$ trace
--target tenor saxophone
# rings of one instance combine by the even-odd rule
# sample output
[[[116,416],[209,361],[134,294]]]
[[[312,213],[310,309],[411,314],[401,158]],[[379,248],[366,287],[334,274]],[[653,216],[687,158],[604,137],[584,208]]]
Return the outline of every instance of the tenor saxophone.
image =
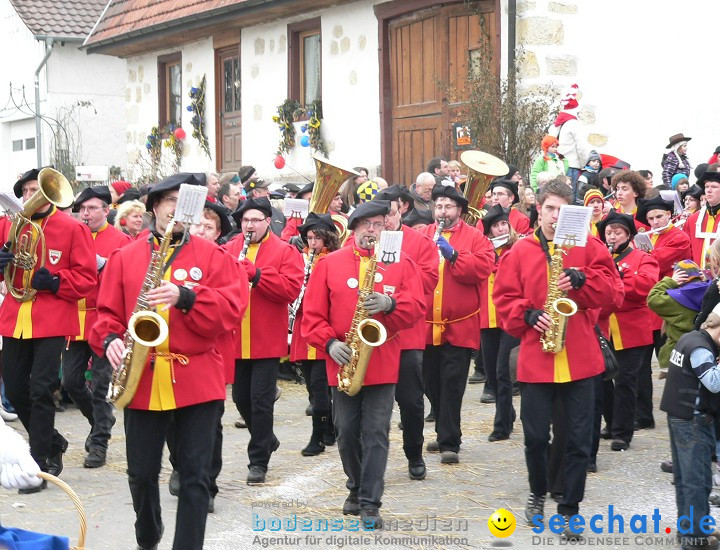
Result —
[[[340,368],[337,375],[338,383],[338,390],[352,396],[356,395],[361,389],[373,349],[383,344],[387,338],[387,332],[384,326],[378,321],[371,318],[365,309],[364,304],[365,299],[374,291],[375,277],[377,265],[377,246],[373,238],[370,243],[376,246],[358,292],[358,299],[350,329],[346,335],[345,344],[350,347],[352,354],[350,362]]]
[[[551,259],[549,272],[548,291],[543,310],[551,319],[551,328],[543,333],[540,339],[543,351],[556,354],[564,350],[568,318],[577,312],[577,304],[567,297],[566,293],[558,287],[558,280],[563,273],[563,261],[564,249],[558,243],[554,249],[554,253]]]

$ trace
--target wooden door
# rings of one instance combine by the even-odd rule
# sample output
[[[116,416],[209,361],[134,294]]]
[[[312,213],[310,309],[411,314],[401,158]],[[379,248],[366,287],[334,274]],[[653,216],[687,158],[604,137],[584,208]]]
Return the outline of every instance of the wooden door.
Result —
[[[242,145],[241,98],[240,55],[239,45],[216,51],[216,93],[217,116],[216,124],[217,148],[217,169],[221,172],[237,171],[241,167]]]

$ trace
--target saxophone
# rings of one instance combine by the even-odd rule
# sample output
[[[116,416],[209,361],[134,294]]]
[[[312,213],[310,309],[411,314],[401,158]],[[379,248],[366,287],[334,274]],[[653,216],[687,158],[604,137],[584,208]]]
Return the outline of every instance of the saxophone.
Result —
[[[167,322],[148,303],[147,293],[160,285],[163,279],[165,268],[165,257],[171,244],[174,222],[171,218],[157,250],[152,251],[149,265],[133,312],[128,322],[128,327],[124,337],[125,350],[123,354],[123,362],[114,372],[108,392],[108,399],[118,408],[125,408],[134,397],[146,364],[150,348],[157,346],[167,339],[169,332]]]
[[[344,392],[350,396],[356,395],[361,389],[373,348],[381,345],[387,340],[387,333],[385,327],[375,319],[370,318],[363,305],[365,300],[374,291],[375,277],[377,265],[377,246],[374,239],[370,241],[376,247],[366,271],[358,292],[359,296],[350,329],[346,335],[345,344],[351,348],[352,355],[349,363],[341,367],[337,374],[338,384],[338,390]]]
[[[577,312],[577,304],[566,296],[566,293],[558,288],[558,280],[563,273],[563,256],[565,252],[564,247],[556,244],[550,264],[548,286],[548,292],[543,310],[551,319],[551,328],[540,337],[543,352],[558,353],[564,350],[568,318]]]

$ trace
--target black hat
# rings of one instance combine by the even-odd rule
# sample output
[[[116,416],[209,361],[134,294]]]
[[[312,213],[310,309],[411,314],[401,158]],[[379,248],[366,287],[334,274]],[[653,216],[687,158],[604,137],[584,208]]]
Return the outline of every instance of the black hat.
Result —
[[[509,221],[509,211],[497,204],[490,208],[481,220],[482,222],[484,233],[486,236],[490,234],[491,227],[496,223],[500,221]]]
[[[517,183],[508,179],[503,178],[493,181],[490,186],[490,191],[494,190],[497,187],[502,187],[509,190],[514,196],[513,204],[519,203],[519,196],[518,187]]]
[[[247,199],[239,206],[237,210],[232,213],[232,216],[238,225],[239,226],[244,212],[251,209],[255,209],[264,213],[268,218],[272,216],[272,207],[268,198],[266,197],[259,198],[251,198]]]
[[[122,203],[134,200],[140,200],[141,195],[140,190],[134,187],[129,189],[118,199],[117,204],[122,204]]]
[[[146,211],[152,212],[156,200],[160,198],[162,194],[169,191],[178,190],[182,184],[198,185],[205,186],[206,182],[206,177],[204,173],[179,173],[169,177],[152,187],[148,193],[146,205]]]
[[[238,175],[242,184],[245,184],[252,176],[255,172],[255,168],[250,165],[241,166],[241,167],[238,171]]]
[[[78,212],[81,204],[93,198],[97,198],[104,202],[108,205],[112,203],[111,195],[108,186],[96,186],[94,187],[90,187],[84,188],[75,201],[72,207],[72,212]]]
[[[674,145],[683,141],[688,141],[692,139],[691,137],[685,137],[683,133],[678,133],[680,134],[675,134],[671,136],[670,136],[668,145],[666,145],[666,149],[669,149]]]
[[[23,174],[21,178],[14,184],[13,189],[14,193],[16,197],[21,198],[22,196],[22,188],[23,184],[29,181],[37,180],[40,169],[33,168]]]
[[[280,190],[286,193],[297,193],[302,188],[297,184],[291,183],[287,183],[280,188]]]
[[[694,183],[687,191],[681,193],[681,199],[684,203],[685,196],[690,196],[694,198],[699,201],[704,193],[704,189]]]
[[[412,227],[419,224],[431,225],[434,221],[433,216],[431,210],[422,210],[412,209],[403,219],[403,224]]]
[[[600,181],[601,181],[607,178],[612,178],[618,171],[616,168],[612,167],[607,167],[609,168],[604,168],[598,173],[598,177]]]
[[[605,228],[611,224],[619,224],[624,226],[629,232],[631,238],[638,233],[632,216],[628,214],[623,214],[619,213],[615,210],[611,210],[606,217],[596,224],[599,236],[604,243],[605,239]]]
[[[296,195],[296,198],[301,198],[301,196],[314,190],[314,182],[312,182],[307,184],[298,191]]]
[[[508,172],[507,173],[504,177],[508,179],[511,179],[519,170],[516,165],[511,164],[507,164],[508,168]]]
[[[322,229],[337,233],[337,229],[330,214],[325,214],[319,215],[311,211],[303,224],[298,227],[298,230],[303,240],[307,242],[307,232],[311,230]]]
[[[398,201],[403,195],[403,191],[406,187],[395,184],[377,192],[372,200]]]
[[[700,163],[702,164],[698,164],[694,170],[694,174],[697,179],[699,179],[703,173],[708,169],[706,168],[710,165],[707,163]]]
[[[390,211],[390,203],[387,201],[381,201],[373,200],[360,204],[353,212],[348,221],[348,230],[354,230],[359,220],[362,219],[380,215],[386,216]]]
[[[706,170],[698,179],[696,183],[699,187],[701,187],[704,193],[705,188],[705,184],[710,181],[716,182],[720,182],[720,172],[714,171],[710,171]]]
[[[227,235],[232,229],[230,221],[227,215],[228,209],[221,204],[212,202],[206,200],[205,203],[204,208],[210,210],[214,212],[219,216],[220,222],[220,237]]]
[[[439,184],[437,184],[433,187],[431,196],[433,201],[440,197],[448,197],[461,207],[462,213],[467,213],[469,201],[452,186],[446,186]]]
[[[270,183],[264,180],[259,179],[257,180],[252,180],[245,183],[244,186],[245,191],[249,193],[251,191],[255,189],[259,189],[268,188],[270,185]]]
[[[659,209],[668,211],[672,214],[674,211],[674,202],[664,200],[661,195],[658,195],[651,199],[647,199],[641,198],[637,200],[637,209],[635,219],[646,225],[650,225],[647,220],[647,215],[650,211]]]

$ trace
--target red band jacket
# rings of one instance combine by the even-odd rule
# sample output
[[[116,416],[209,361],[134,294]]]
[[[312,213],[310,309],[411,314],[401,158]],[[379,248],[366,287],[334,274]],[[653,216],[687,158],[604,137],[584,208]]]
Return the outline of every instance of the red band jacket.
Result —
[[[498,328],[500,326],[498,320],[497,313],[493,299],[494,284],[499,260],[510,248],[506,245],[495,249],[496,259],[492,272],[487,279],[482,280],[480,285],[481,293],[480,329]]]
[[[300,328],[302,324],[303,312],[303,305],[301,304],[296,315],[290,346],[290,362],[309,360],[323,360],[326,358],[324,349],[319,349],[309,344],[308,339],[302,335]],[[313,261],[313,269],[321,257],[327,256],[327,250],[323,248],[323,251],[318,254]],[[308,254],[306,249],[304,256],[306,262]],[[303,299],[303,304],[305,301],[306,293]],[[310,277],[313,276],[311,271]]]
[[[89,294],[97,282],[97,265],[92,237],[86,225],[81,223],[52,206],[48,214],[34,221],[42,228],[45,238],[45,267],[51,274],[59,276],[59,287],[56,293],[46,290],[38,291],[34,299],[24,302],[20,302],[8,295],[0,308],[0,332],[2,336],[23,339],[54,337],[75,337],[80,331],[77,302]],[[19,269],[14,280],[15,287],[23,287],[22,273]],[[32,272],[27,274],[27,286],[40,266],[39,260]],[[3,233],[6,241],[10,225],[5,217]],[[26,226],[21,236],[29,235],[34,229]],[[37,253],[41,255],[41,247],[38,243]]]
[[[236,260],[212,242],[190,236],[188,241],[176,254],[176,247],[171,247],[165,262],[172,260],[164,275],[164,280],[191,289],[195,295],[193,306],[186,310],[159,307],[158,312],[168,324],[169,334],[168,339],[154,349],[154,361],[149,357],[130,408],[145,410],[171,410],[209,401],[225,399],[226,368],[220,352],[222,348],[219,339],[225,338],[241,319],[248,300],[248,283],[245,272]],[[151,256],[151,246],[157,247],[157,238],[151,244],[147,239],[137,240],[111,254],[104,273],[97,306],[98,318],[90,333],[89,342],[96,354],[103,355],[106,338],[112,334],[123,337],[143,284]]]
[[[269,230],[261,241],[250,245],[243,263],[248,271],[248,278],[252,284],[249,301],[245,314],[236,330],[235,357],[241,359],[256,359],[282,357],[288,354],[288,305],[293,302],[298,295],[301,287],[304,273],[302,256],[295,247],[284,242]],[[233,257],[237,258],[242,250],[244,243],[244,236],[241,233],[224,246]]]
[[[480,283],[489,276],[494,267],[495,255],[492,244],[482,232],[459,220],[457,224],[448,231],[443,231],[443,235],[457,252],[456,262],[440,261],[438,283],[426,305],[426,345],[440,345],[447,342],[455,346],[475,349],[479,348],[479,318],[481,302]],[[434,236],[437,224],[433,223],[426,228],[426,235],[430,237]]]
[[[691,238],[692,260],[703,268],[707,267],[705,259],[709,248],[715,239],[714,234],[720,230],[720,212],[713,216],[706,208],[705,208],[691,214],[684,224],[683,231]]]
[[[328,255],[317,263],[307,289],[304,302],[304,314],[300,330],[312,346],[324,350],[333,338],[344,342],[350,328],[358,300],[358,286],[362,284],[363,275],[367,266],[370,252],[352,246],[343,248]],[[374,291],[391,296],[395,301],[395,308],[389,313],[380,313],[372,317],[386,327],[388,341],[373,350],[364,381],[364,385],[393,384],[398,380],[401,345],[397,333],[422,321],[423,301],[420,275],[417,266],[402,252],[399,262],[390,264],[377,263]],[[329,385],[336,385],[339,365],[328,357],[326,364]]]
[[[511,208],[509,214],[509,222],[512,228],[520,235],[526,235],[531,231],[530,226],[530,221],[529,217],[524,214],[516,209]]]
[[[598,317],[600,305],[606,302],[618,304],[622,302],[622,287],[618,273],[604,244],[594,237],[589,237],[585,247],[572,247],[563,258],[563,267],[579,269],[586,277],[585,283],[577,290],[569,290],[568,297],[576,302],[579,311],[568,319],[566,347],[558,354],[543,352],[540,340],[541,334],[525,322],[525,312],[530,309],[544,309],[548,288],[549,263],[536,234],[519,240],[500,260],[495,280],[493,295],[501,327],[512,336],[521,339],[517,376],[518,381],[534,383],[565,382],[591,377],[604,371],[604,362],[594,330]],[[555,250],[549,242],[550,254]]]

